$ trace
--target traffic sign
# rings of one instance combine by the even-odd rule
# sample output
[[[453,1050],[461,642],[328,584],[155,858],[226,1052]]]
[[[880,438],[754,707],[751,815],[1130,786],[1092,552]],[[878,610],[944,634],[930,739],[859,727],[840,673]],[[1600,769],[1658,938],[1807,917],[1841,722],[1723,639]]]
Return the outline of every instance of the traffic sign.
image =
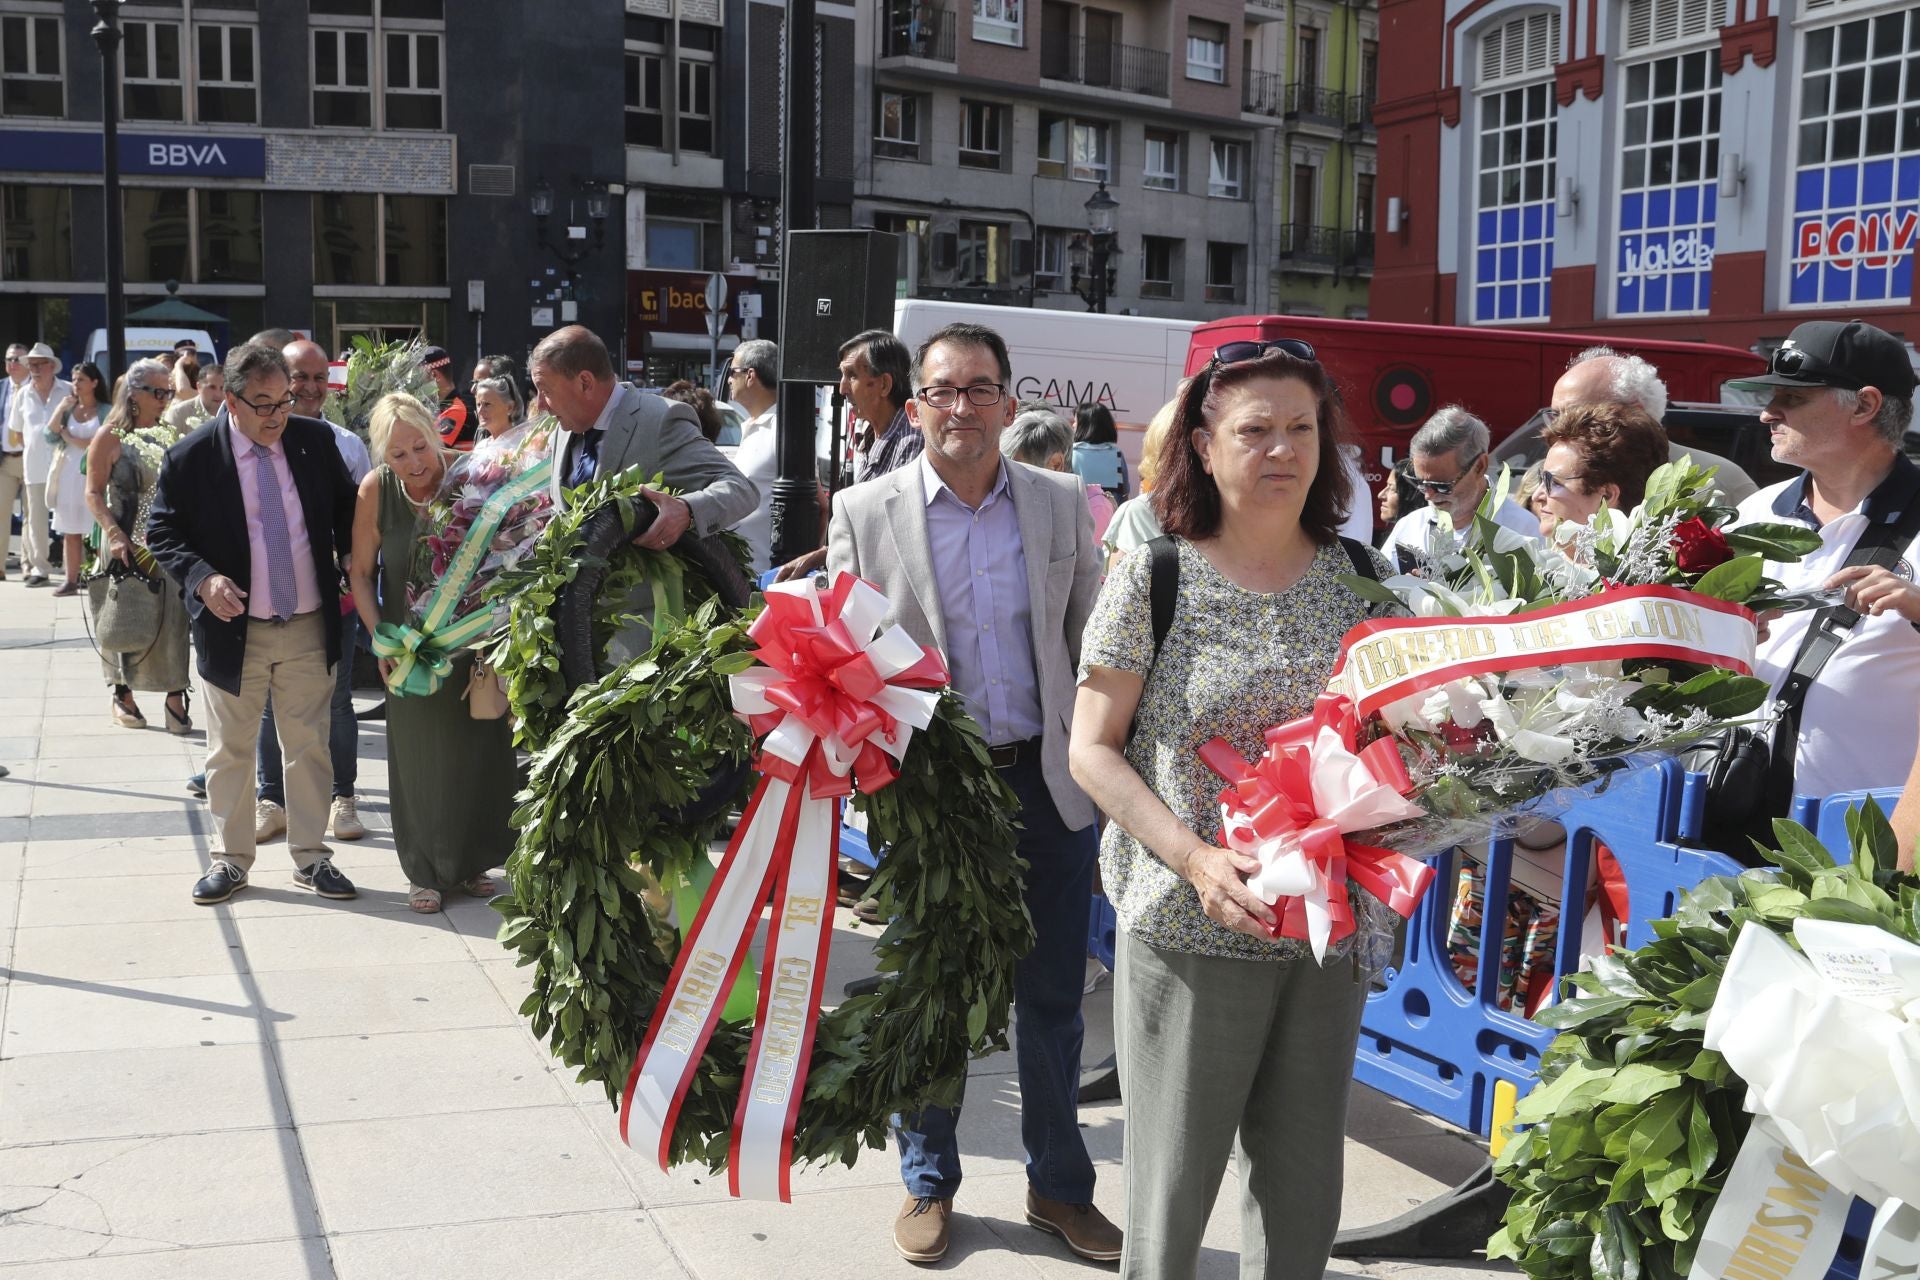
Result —
[[[718,273],[709,274],[704,295],[705,307],[710,315],[721,313],[726,305],[728,290],[725,277]]]

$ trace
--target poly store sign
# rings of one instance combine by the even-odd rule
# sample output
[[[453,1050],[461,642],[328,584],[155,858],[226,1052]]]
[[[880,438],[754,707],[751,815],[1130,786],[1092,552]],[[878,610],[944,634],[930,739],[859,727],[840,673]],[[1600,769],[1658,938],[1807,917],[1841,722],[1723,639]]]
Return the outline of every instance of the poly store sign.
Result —
[[[1920,239],[1920,157],[1909,156],[1803,168],[1797,175],[1791,239],[1792,257],[1788,296],[1792,305],[1906,304],[1913,296],[1914,250]]]

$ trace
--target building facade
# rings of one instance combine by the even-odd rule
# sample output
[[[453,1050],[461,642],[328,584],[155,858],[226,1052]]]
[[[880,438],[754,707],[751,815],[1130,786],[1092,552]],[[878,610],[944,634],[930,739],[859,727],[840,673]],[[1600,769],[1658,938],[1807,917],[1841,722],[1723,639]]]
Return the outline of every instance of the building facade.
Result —
[[[1350,4],[1326,0],[1254,0],[1247,6],[1249,75],[1244,97],[1247,114],[1273,120],[1272,264],[1268,306],[1276,313],[1365,319],[1373,265],[1377,171],[1374,110],[1379,72],[1379,18],[1376,0]]]
[[[1387,99],[1379,104],[1382,221],[1371,307],[1374,319],[1612,331],[1768,349],[1808,317],[1863,318],[1911,339],[1920,333],[1913,297],[1914,245],[1920,233],[1920,8],[1875,0],[1381,0]]]
[[[178,297],[222,318],[214,337],[224,346],[270,324],[308,330],[335,352],[356,337],[422,332],[464,359],[481,350],[523,352],[540,333],[574,316],[617,341],[624,325],[624,224],[616,215],[595,219],[624,179],[617,51],[621,13],[611,3],[583,7],[562,24],[529,0],[467,0],[457,8],[444,0],[182,0],[123,5],[120,94],[124,275],[130,312],[177,287]],[[72,359],[92,329],[104,326],[105,218],[100,139],[102,64],[83,0],[0,0],[0,334],[48,340]],[[556,216],[537,220],[530,199],[543,186],[553,195]],[[559,68],[599,66],[606,74],[560,75]]]
[[[1108,268],[1107,311],[1211,319],[1265,306],[1272,181],[1271,118],[1245,113],[1252,23],[1247,0],[1108,0],[1100,6],[1052,0],[862,0],[855,20],[862,67],[854,99],[853,223],[900,234],[902,295],[1081,310],[1097,293],[1087,203],[1102,186],[1117,204]]]

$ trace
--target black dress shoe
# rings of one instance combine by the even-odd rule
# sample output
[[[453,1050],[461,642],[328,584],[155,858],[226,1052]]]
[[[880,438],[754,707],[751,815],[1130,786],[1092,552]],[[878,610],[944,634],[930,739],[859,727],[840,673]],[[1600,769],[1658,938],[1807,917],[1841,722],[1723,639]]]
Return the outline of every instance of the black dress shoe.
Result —
[[[351,899],[357,897],[357,891],[348,879],[334,867],[330,860],[323,858],[305,868],[296,871],[293,876],[296,885],[310,889],[320,896],[335,899]]]
[[[226,901],[239,889],[245,887],[248,882],[248,873],[223,860],[216,859],[207,873],[195,885],[193,891],[193,902],[204,905],[212,905]]]

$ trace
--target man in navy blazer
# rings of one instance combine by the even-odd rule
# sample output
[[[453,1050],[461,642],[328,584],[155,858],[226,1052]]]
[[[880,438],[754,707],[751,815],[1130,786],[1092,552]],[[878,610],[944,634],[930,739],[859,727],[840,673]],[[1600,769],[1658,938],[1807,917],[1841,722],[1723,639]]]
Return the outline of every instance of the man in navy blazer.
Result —
[[[211,420],[167,452],[148,525],[149,548],[185,592],[197,661],[209,711],[208,802],[218,827],[218,849],[192,894],[198,904],[221,903],[246,884],[255,857],[253,767],[264,704],[272,696],[285,766],[289,849],[295,862],[295,883],[330,899],[355,897],[353,885],[333,866],[324,839],[332,781],[328,740],[334,664],[341,655],[340,559],[349,552],[356,490],[325,422],[291,415],[290,370],[279,349],[250,342],[232,349],[225,362],[225,406]]]

